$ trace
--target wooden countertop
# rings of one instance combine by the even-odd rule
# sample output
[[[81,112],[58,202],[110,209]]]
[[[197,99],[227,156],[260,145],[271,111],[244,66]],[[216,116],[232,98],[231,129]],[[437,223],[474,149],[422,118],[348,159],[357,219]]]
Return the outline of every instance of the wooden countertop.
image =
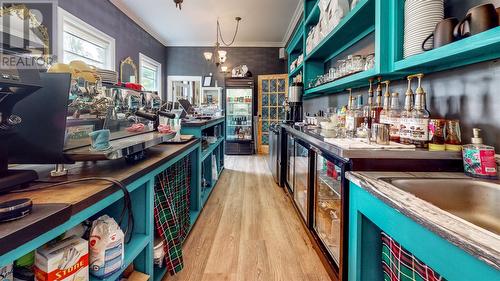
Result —
[[[33,191],[0,195],[0,202],[21,198],[31,198],[35,207],[33,213],[23,219],[6,223],[0,223],[0,256],[47,231],[49,227],[45,225],[44,229],[40,229],[41,218],[47,223],[53,222],[50,228],[54,228],[63,223],[62,216],[67,219],[117,191],[119,188],[106,181],[89,181]],[[68,173],[66,177],[56,178],[51,181],[61,181],[92,177],[104,177],[113,178],[127,185],[131,183],[172,159],[186,150],[198,144],[200,140],[193,140],[183,144],[166,144],[158,145],[149,149],[147,159],[132,165],[126,163],[124,159],[93,162],[83,162],[67,166]],[[53,166],[20,166],[19,168],[36,168],[43,180]],[[31,187],[41,187],[44,183],[40,183]],[[43,214],[35,212],[39,209]]]
[[[428,229],[474,256],[495,268],[500,270],[500,236],[488,231],[439,208],[434,205],[396,187],[380,179],[385,178],[420,178],[471,179],[462,173],[421,173],[389,172],[348,172],[346,175],[347,179],[364,189],[374,196],[400,212]]]

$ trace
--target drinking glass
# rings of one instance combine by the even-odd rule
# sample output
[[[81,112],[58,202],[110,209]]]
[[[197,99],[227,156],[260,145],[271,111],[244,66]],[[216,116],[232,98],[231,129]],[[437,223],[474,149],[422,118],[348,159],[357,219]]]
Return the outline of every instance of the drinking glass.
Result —
[[[341,59],[341,60],[338,61],[338,78],[342,77],[346,75],[346,60]]]
[[[363,71],[365,66],[365,62],[364,61],[363,56],[360,55],[356,55],[352,57],[352,69],[354,73],[357,72]]]
[[[346,75],[352,74],[354,72],[353,69],[353,55],[349,55],[347,58],[346,63]]]

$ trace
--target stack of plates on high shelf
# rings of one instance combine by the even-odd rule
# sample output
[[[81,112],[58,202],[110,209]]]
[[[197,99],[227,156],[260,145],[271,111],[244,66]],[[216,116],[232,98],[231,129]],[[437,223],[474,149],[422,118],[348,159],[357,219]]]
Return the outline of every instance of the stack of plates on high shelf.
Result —
[[[118,74],[116,71],[108,70],[97,68],[96,73],[97,71],[97,75],[101,77],[103,83],[116,84],[118,83]]]
[[[427,37],[432,34],[436,26],[444,17],[444,0],[405,0],[405,13],[404,36],[404,46],[403,50],[404,54],[404,58],[424,52],[422,48],[422,44]],[[427,41],[425,47],[430,48],[434,47],[432,38]]]

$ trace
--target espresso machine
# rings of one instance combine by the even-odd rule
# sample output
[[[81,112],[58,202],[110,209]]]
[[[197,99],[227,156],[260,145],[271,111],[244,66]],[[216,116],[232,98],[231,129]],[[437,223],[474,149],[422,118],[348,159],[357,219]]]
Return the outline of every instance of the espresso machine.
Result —
[[[13,68],[9,69],[1,68],[0,75],[0,191],[11,186],[22,184],[38,178],[34,171],[8,170],[9,155],[8,146],[8,141],[16,132],[16,127],[23,122],[23,117],[12,113],[16,104],[33,93],[41,87],[41,82],[38,70],[18,69]],[[2,54],[6,56],[4,51],[2,49]]]
[[[285,122],[291,124],[298,122],[303,122],[303,104],[302,100],[303,88],[303,82],[293,82],[289,88],[288,96],[285,102],[286,119]]]

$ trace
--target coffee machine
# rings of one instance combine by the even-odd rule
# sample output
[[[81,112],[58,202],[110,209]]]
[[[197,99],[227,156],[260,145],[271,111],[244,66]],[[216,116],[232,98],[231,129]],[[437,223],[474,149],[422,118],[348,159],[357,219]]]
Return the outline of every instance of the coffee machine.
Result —
[[[290,85],[287,99],[285,102],[286,119],[285,122],[291,124],[298,122],[303,122],[303,104],[302,100],[303,88],[303,82],[294,82]]]

